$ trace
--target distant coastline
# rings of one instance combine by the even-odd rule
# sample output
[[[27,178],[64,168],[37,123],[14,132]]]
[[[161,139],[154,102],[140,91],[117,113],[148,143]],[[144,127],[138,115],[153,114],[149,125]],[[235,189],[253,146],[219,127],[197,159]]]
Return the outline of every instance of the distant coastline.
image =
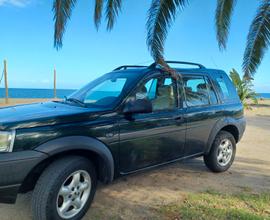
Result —
[[[17,99],[21,98],[38,99],[49,99],[54,98],[54,93],[53,89],[36,89],[18,88],[10,88],[9,91],[9,98],[13,98]],[[77,90],[71,89],[57,89],[57,98],[65,98],[63,97],[68,96]],[[258,93],[258,97],[261,98],[266,99],[270,99],[270,93]],[[0,98],[4,98],[5,96],[5,90],[4,88],[0,88]]]
[[[42,98],[49,99],[54,98],[54,90],[52,89],[34,89],[16,88],[10,88],[9,91],[9,98],[13,98],[17,99],[20,98],[39,99],[44,99]],[[77,90],[71,89],[57,89],[57,98],[65,98],[63,97],[68,96]],[[4,98],[5,96],[5,90],[4,88],[0,88],[0,98]]]
[[[270,99],[270,93],[258,93],[259,98]]]

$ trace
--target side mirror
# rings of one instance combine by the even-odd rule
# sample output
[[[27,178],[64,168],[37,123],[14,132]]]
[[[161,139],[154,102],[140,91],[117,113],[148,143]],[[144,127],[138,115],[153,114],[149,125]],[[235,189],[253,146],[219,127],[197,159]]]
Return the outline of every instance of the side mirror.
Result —
[[[124,114],[144,113],[151,113],[153,110],[151,101],[150,101],[147,99],[140,99],[136,100],[131,100],[126,103],[124,108],[123,111]]]

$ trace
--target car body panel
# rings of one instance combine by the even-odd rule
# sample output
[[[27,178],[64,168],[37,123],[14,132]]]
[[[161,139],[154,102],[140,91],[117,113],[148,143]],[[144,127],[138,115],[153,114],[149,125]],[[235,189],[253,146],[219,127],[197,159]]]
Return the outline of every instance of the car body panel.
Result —
[[[43,153],[34,151],[21,151],[23,152],[5,153],[0,154],[0,177],[1,175],[0,182],[0,202],[7,203],[14,203],[16,200],[17,194],[19,191],[21,184],[34,167],[47,158],[47,155]]]
[[[7,130],[27,128],[45,126],[53,126],[59,124],[63,124],[79,122],[92,119],[96,117],[94,113],[104,111],[104,109],[90,108],[85,108],[73,105],[69,105],[59,102],[47,102],[43,103],[38,103],[22,105],[7,107],[1,109],[0,120],[0,130]]]
[[[105,182],[110,182],[113,180],[114,176],[115,163],[113,158],[112,153],[106,145],[96,139],[84,136],[69,136],[65,137],[59,138],[45,143],[35,148],[35,151],[41,152],[48,155],[48,157],[56,155],[60,153],[71,151],[75,149],[78,150],[90,151],[95,153],[101,157],[104,164],[106,175],[105,173],[106,178]]]
[[[209,135],[215,124],[222,116],[222,108],[219,106],[204,106],[206,107],[187,108],[186,115],[187,126],[186,137],[185,156],[201,153],[204,153],[206,148]]]
[[[128,119],[124,117],[119,121],[120,132],[119,155],[120,159],[119,164],[121,173],[128,173],[140,169],[182,157],[184,152],[186,125],[185,121],[183,120],[184,116],[183,110],[176,110],[178,109],[166,112],[155,112],[148,114],[136,114],[132,116],[132,119]]]

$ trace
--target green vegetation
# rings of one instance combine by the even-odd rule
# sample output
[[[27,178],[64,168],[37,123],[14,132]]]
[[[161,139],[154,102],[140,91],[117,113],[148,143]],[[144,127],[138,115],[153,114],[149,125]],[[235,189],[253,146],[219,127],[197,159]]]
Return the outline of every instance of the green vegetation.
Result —
[[[243,104],[245,108],[250,109],[250,106],[248,100],[252,100],[256,105],[258,103],[257,96],[257,95],[253,89],[252,90],[253,85],[250,79],[245,79],[244,76],[241,80],[239,73],[234,69],[233,68],[230,72],[230,76],[236,88],[241,101]]]
[[[156,62],[166,67],[169,67],[164,61],[164,47],[168,32],[173,23],[176,18],[178,12],[183,10],[188,4],[189,0],[151,0],[151,5],[148,11],[147,27],[147,44],[152,56]],[[267,49],[268,49],[270,42],[270,0],[260,0],[260,5],[254,18],[250,26],[243,61],[243,71],[246,77],[250,77],[254,74],[262,60]],[[232,14],[236,4],[237,0],[217,0],[217,5],[215,15],[216,36],[220,49],[225,49],[228,37]],[[55,27],[54,44],[57,49],[61,48],[63,36],[67,22],[71,18],[72,11],[78,0],[54,0],[53,9],[54,13]],[[108,31],[112,30],[116,21],[117,16],[120,14],[123,0],[95,0],[94,20],[97,30],[102,20],[102,16],[105,15]]]
[[[237,194],[223,194],[211,191],[207,191],[203,193],[193,193],[187,196],[187,198],[181,203],[177,204],[173,204],[160,208],[158,211],[164,219],[203,220],[203,219],[212,220],[216,219],[223,220],[235,219],[240,220],[266,220],[270,219],[270,193],[253,194],[248,192]]]

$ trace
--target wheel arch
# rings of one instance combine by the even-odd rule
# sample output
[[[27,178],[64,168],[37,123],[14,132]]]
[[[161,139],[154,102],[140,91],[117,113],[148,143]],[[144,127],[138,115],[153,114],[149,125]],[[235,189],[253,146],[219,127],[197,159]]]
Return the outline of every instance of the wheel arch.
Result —
[[[239,129],[237,125],[234,120],[227,119],[223,119],[223,120],[218,121],[212,129],[212,130],[209,136],[205,152],[205,154],[208,154],[210,151],[214,140],[217,134],[222,130],[226,131],[230,133],[234,136],[234,137],[237,144],[240,138],[240,134]]]
[[[73,136],[69,137],[66,137],[53,140],[39,146],[34,150],[44,153],[48,155],[48,157],[42,161],[36,166],[32,169],[23,182],[20,189],[20,192],[25,192],[29,191],[33,189],[38,179],[44,170],[53,162],[60,158],[71,155],[76,155],[85,157],[92,161],[95,166],[98,175],[98,179],[103,182],[107,183],[112,181],[114,177],[114,160],[111,152],[107,146],[103,143],[95,138],[80,136]]]

